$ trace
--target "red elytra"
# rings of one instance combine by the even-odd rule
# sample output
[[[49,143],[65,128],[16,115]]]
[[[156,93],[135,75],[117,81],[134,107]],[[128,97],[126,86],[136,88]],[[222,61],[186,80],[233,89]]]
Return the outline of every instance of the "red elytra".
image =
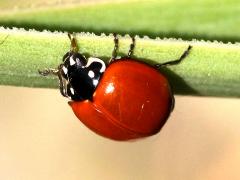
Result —
[[[116,140],[126,140],[149,136],[157,133],[165,123],[172,109],[174,99],[167,79],[157,70],[149,65],[130,59],[122,59],[113,62],[108,66],[101,79],[100,82],[95,91],[92,101],[88,100],[82,101],[73,101],[69,102],[76,116],[89,128],[98,134],[105,137]]]

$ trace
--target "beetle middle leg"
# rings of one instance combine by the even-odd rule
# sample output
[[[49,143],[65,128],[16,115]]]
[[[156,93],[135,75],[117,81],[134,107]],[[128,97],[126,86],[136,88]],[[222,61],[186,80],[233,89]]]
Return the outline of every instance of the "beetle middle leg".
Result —
[[[110,60],[109,59],[109,64],[115,60],[117,56],[117,54],[119,47],[119,40],[116,33],[113,34],[114,38],[114,48],[112,52],[112,56]]]
[[[131,37],[132,41],[132,44],[131,42],[130,46],[127,57],[130,58],[133,54],[135,47],[135,37]]]

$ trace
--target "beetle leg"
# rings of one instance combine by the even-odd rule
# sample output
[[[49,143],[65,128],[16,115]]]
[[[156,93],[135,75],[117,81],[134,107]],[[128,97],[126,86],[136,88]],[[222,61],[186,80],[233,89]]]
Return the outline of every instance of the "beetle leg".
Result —
[[[39,74],[43,76],[47,76],[51,74],[56,75],[57,75],[57,74],[59,70],[58,69],[48,68],[49,69],[42,70],[38,70]]]
[[[60,93],[63,95],[61,96],[68,97],[67,90],[67,84],[66,79],[63,78],[62,71],[59,70],[62,69],[63,64],[60,64],[58,68],[57,77],[58,75],[59,81],[59,85]]]
[[[164,63],[156,64],[155,66],[156,68],[160,68],[164,66],[172,65],[176,65],[182,62],[182,60],[183,60],[188,56],[190,51],[192,48],[192,47],[190,44],[188,47],[183,53],[180,57],[181,58],[175,59],[177,60],[168,61]]]
[[[117,52],[119,47],[119,40],[116,33],[113,34],[114,38],[114,48],[112,52],[112,56],[110,60],[109,59],[109,63],[113,62],[115,60],[117,56]]]
[[[129,59],[132,55],[134,51],[135,45],[135,37],[131,37],[132,41],[132,43],[130,45],[129,51],[127,56]]]
[[[63,75],[61,73],[60,69],[62,68],[63,64],[60,64],[58,68],[59,69],[55,69],[51,68],[47,69],[40,71],[42,70],[38,70],[39,74],[45,76],[52,75],[50,74],[58,76],[59,80],[59,86],[60,92],[64,97],[68,97],[66,89],[66,83],[65,81],[67,80],[64,80]]]
[[[79,49],[77,43],[76,36],[77,35],[68,33],[68,36],[70,40],[71,44],[70,51],[74,52],[78,52]]]

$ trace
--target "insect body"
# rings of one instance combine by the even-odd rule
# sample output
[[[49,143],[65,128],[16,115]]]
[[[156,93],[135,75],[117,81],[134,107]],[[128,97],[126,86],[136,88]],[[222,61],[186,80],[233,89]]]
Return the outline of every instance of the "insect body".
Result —
[[[60,83],[60,91],[62,95],[71,99],[69,103],[75,114],[85,125],[98,134],[111,139],[118,140],[127,140],[150,136],[157,133],[162,127],[168,118],[174,106],[174,98],[169,83],[165,76],[158,71],[159,67],[176,64],[182,61],[189,53],[191,46],[185,51],[179,59],[154,66],[149,65],[131,58],[135,43],[134,37],[127,57],[116,60],[118,45],[118,39],[115,34],[114,39],[115,45],[111,59],[107,65],[100,59],[91,57],[87,59],[81,54],[78,51],[76,39],[69,34],[71,42],[71,50],[64,55],[63,59],[63,63],[59,65],[58,69],[49,69],[39,73],[43,75],[52,74],[58,75]]]

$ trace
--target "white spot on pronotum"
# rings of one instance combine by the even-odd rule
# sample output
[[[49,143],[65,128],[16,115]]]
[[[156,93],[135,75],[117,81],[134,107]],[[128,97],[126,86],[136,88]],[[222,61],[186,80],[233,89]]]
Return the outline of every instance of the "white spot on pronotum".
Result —
[[[102,63],[101,64],[102,66],[100,70],[101,73],[105,71],[106,67],[105,63],[100,59],[98,58],[89,57],[91,58],[88,58],[88,61],[86,66],[84,67],[88,67],[91,63],[96,62]]]
[[[70,60],[70,66],[74,65],[76,62],[71,55]]]
[[[65,75],[66,73],[67,75],[68,70],[64,65],[62,68],[62,69]]]
[[[107,86],[106,91],[106,93],[111,93],[115,90],[114,89],[113,83],[111,83]]]
[[[94,85],[96,86],[98,84],[98,80],[94,79],[93,82]]]
[[[74,94],[74,89],[72,87],[70,88],[71,94],[75,95]]]
[[[90,78],[94,78],[95,75],[93,71],[91,69],[88,73],[88,75]]]

